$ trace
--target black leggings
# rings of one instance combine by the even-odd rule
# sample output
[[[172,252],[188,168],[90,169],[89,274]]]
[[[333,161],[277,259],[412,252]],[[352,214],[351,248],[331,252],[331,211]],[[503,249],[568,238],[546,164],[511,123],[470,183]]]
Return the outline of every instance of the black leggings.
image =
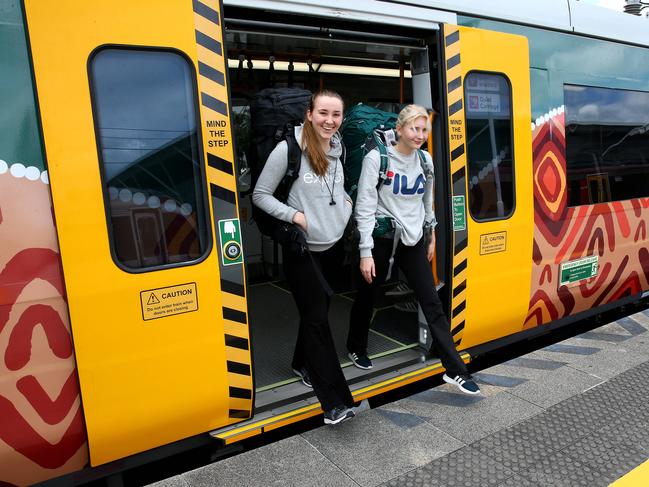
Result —
[[[413,246],[407,246],[399,242],[395,254],[394,273],[397,266],[401,269],[421,306],[432,335],[433,345],[449,375],[466,374],[467,370],[454,345],[449,325],[437,293],[423,238]],[[352,308],[347,345],[349,351],[363,354],[367,354],[368,335],[375,302],[379,300],[382,294],[382,285],[386,278],[393,243],[391,239],[375,238],[373,254],[376,276],[372,279],[372,284],[368,284],[359,272],[359,285],[358,294]]]
[[[300,254],[283,247],[283,268],[300,316],[299,329],[292,364],[295,369],[303,367],[308,371],[316,395],[325,411],[340,406],[353,407],[353,400],[338,359],[328,319],[330,299],[316,273],[314,263],[318,266],[324,277],[330,269],[339,269],[342,261],[342,246],[340,242],[325,252],[311,252],[313,261],[308,253]]]

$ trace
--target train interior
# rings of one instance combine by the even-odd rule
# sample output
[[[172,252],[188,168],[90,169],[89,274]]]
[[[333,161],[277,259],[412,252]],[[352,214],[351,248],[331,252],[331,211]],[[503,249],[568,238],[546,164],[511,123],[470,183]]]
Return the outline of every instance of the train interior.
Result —
[[[256,18],[252,12],[226,10],[225,29],[235,140],[238,194],[245,258],[257,413],[313,395],[312,390],[306,388],[292,372],[291,361],[298,328],[298,313],[282,272],[281,250],[273,240],[261,234],[252,216],[252,170],[250,162],[251,136],[250,102],[258,91],[270,87],[295,87],[314,91],[321,88],[333,89],[344,97],[346,108],[361,103],[397,113],[402,105],[414,102],[430,107],[439,102],[436,41],[435,31],[413,32],[401,28],[371,25],[324,25],[324,20],[265,16]],[[330,324],[340,363],[350,384],[361,384],[421,362],[427,357],[419,344],[419,310],[411,292],[397,271],[385,285],[385,295],[375,308],[369,338],[368,353],[374,364],[373,369],[365,371],[354,367],[347,355],[345,344],[350,310],[355,296],[358,262],[350,244],[346,246],[339,270],[329,279],[334,292],[330,309]],[[438,232],[436,270],[442,293],[445,264],[446,236]],[[436,208],[438,222],[445,219],[445,203],[439,196],[444,187],[440,163],[436,162],[437,185]],[[439,132],[434,138],[434,145],[439,145]]]

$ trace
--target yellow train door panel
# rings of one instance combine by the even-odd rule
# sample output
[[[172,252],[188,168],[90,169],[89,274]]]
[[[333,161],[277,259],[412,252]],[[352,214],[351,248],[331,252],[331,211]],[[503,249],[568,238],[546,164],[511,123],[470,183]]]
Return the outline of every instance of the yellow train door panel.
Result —
[[[97,465],[251,417],[253,392],[243,261],[239,223],[219,1],[167,2],[140,0],[134,2],[55,0],[25,0],[25,9],[73,335],[92,465]]]
[[[449,155],[451,169],[453,241],[451,303],[451,328],[456,344],[461,348],[466,348],[520,331],[528,309],[531,277],[533,234],[533,220],[530,88],[528,43],[525,37],[445,24],[443,29],[447,104]]]

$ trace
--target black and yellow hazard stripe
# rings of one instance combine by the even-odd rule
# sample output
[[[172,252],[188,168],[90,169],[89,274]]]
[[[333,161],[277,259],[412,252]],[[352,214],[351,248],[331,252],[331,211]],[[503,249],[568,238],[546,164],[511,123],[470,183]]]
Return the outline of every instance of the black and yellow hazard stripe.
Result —
[[[201,117],[215,231],[219,232],[218,220],[238,218],[237,193],[234,164],[234,155],[226,76],[226,65],[224,52],[221,19],[222,8],[218,0],[193,0],[198,67],[198,84],[201,107]],[[245,270],[244,264],[224,265],[220,245],[216,245],[219,254],[222,300],[222,314],[226,355],[227,380],[229,388],[229,417],[232,423],[252,417],[253,388],[250,341],[246,303]],[[220,241],[217,233],[216,242]]]
[[[465,216],[468,220],[468,212],[466,206],[466,159],[464,103],[460,46],[460,32],[457,26],[444,25],[444,31],[446,74],[446,88],[448,107],[449,134],[453,134],[449,142],[452,183],[452,196],[464,196],[465,206]],[[455,344],[460,345],[465,325],[468,254],[468,221],[464,229],[453,231],[452,287],[451,306],[451,330]]]

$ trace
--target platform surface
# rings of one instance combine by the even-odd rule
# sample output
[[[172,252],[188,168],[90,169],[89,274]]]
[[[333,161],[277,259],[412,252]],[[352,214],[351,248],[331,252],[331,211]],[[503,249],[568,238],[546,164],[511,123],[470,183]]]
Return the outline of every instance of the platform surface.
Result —
[[[446,384],[375,409],[362,408],[354,419],[333,427],[324,426],[153,484],[160,487],[183,486],[409,486],[608,486],[649,459],[649,311],[645,311],[474,374],[482,390],[481,396],[468,396]]]

